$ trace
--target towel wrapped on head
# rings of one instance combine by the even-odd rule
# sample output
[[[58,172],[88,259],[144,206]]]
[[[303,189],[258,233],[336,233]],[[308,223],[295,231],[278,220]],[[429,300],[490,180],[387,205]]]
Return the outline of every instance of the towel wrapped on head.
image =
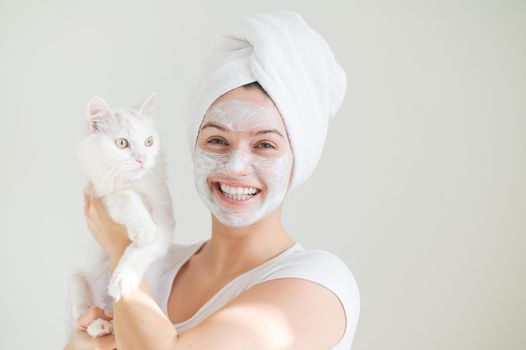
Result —
[[[289,191],[303,183],[311,174],[320,158],[325,140],[329,121],[336,113],[341,105],[345,94],[347,81],[346,74],[337,62],[329,46],[319,33],[310,28],[300,15],[292,11],[279,10],[273,12],[249,16],[234,30],[223,35],[222,39],[206,59],[190,96],[189,133],[190,148],[193,153],[202,119],[212,103],[223,94],[233,89],[249,83],[257,81],[272,99],[282,117],[290,142],[294,159],[294,165],[291,184]]]

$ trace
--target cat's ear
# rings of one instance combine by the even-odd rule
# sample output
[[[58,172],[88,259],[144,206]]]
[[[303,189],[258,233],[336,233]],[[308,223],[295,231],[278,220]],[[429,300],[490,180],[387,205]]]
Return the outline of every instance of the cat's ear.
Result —
[[[90,132],[94,132],[100,130],[102,124],[107,117],[111,115],[110,109],[106,103],[102,98],[98,96],[94,96],[88,103],[87,114],[88,128]]]
[[[150,95],[138,109],[139,115],[146,116],[151,116],[155,105],[155,99],[156,93],[155,91],[150,94]]]

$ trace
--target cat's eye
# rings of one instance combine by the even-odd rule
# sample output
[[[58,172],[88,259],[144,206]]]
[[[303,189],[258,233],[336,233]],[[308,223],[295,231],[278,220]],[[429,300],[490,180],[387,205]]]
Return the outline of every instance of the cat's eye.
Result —
[[[123,149],[127,147],[128,145],[128,141],[124,138],[119,138],[115,140],[115,143],[117,147]]]
[[[145,141],[145,143],[144,143],[146,147],[148,147],[152,146],[153,142],[153,136],[149,136]]]

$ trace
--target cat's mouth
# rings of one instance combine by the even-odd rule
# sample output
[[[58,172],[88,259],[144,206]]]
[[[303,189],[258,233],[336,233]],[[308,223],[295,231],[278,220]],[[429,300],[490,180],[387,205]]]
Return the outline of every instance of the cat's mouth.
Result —
[[[148,169],[149,168],[139,167],[138,168],[134,168],[128,171],[133,177],[145,175],[144,174]]]

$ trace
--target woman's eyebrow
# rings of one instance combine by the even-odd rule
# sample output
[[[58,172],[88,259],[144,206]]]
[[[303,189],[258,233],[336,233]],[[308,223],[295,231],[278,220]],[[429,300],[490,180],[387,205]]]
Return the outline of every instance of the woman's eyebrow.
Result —
[[[201,130],[202,130],[208,127],[213,127],[225,132],[227,132],[227,129],[224,127],[220,125],[213,122],[209,122],[202,126]]]
[[[253,135],[261,135],[269,133],[274,133],[278,135],[283,138],[285,138],[282,133],[281,133],[276,129],[267,129],[263,130],[260,130],[256,132],[250,133]],[[202,126],[201,130],[206,129],[204,128],[211,127],[216,128],[224,132],[228,132],[228,130],[224,127],[216,123],[212,122],[209,122]]]
[[[278,130],[274,129],[267,129],[265,130],[261,130],[254,133],[252,134],[255,135],[260,135],[270,133],[274,133],[284,138],[284,137]]]

